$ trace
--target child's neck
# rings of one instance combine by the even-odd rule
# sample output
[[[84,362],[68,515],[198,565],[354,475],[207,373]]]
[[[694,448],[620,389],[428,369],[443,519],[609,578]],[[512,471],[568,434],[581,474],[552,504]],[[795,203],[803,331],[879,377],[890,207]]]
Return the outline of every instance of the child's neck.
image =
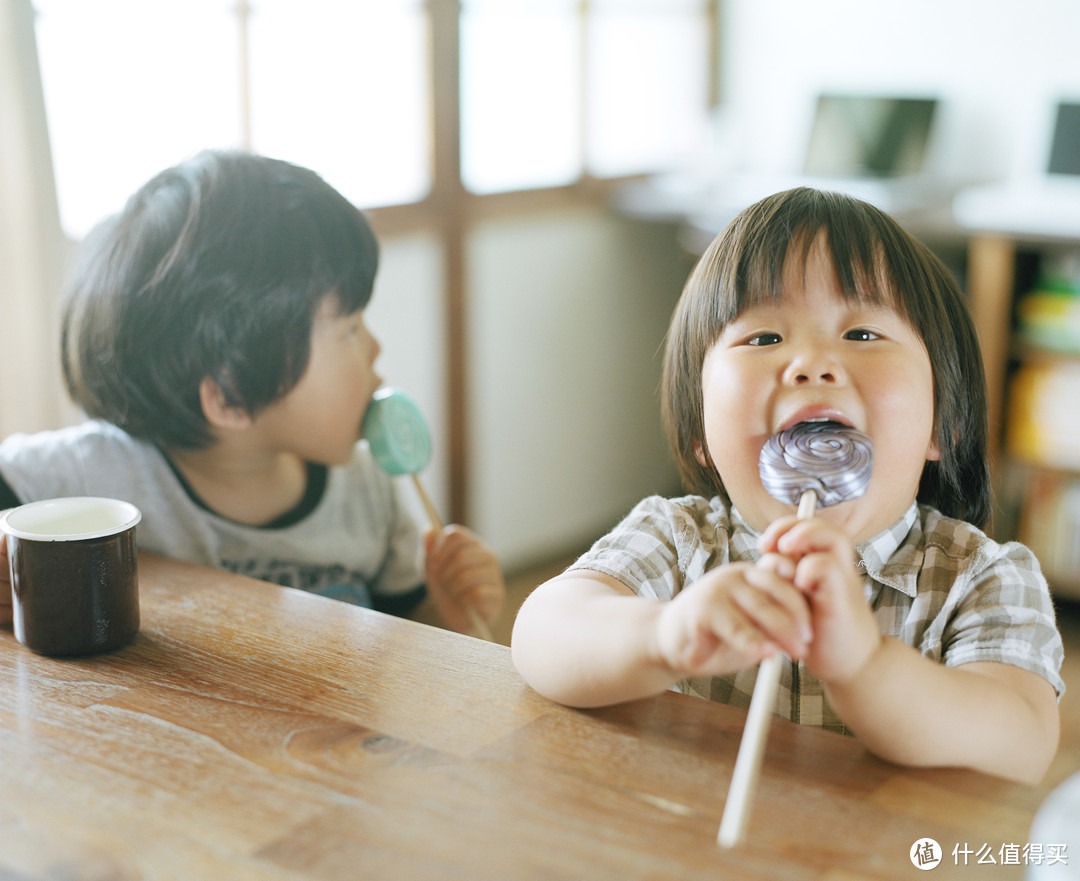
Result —
[[[211,447],[200,450],[166,451],[170,460],[196,495],[209,509],[223,517],[247,525],[260,526],[272,522],[295,508],[303,499],[307,485],[307,464],[291,453],[254,451],[250,449],[232,449],[227,442],[219,442]]]

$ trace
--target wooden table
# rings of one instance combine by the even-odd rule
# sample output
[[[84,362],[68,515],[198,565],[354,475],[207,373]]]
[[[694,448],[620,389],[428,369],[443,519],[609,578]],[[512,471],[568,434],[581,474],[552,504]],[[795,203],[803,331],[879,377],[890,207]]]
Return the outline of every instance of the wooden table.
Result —
[[[16,642],[9,627],[0,631],[0,877],[24,879],[434,879],[805,879],[924,878],[909,861],[909,848],[921,837],[935,838],[947,855],[934,877],[1022,877],[1023,866],[974,866],[977,849],[1027,844],[1030,822],[1047,789],[1014,785],[971,772],[903,770],[869,756],[854,739],[774,719],[747,846],[725,853],[714,842],[746,713],[676,693],[594,712],[565,709],[533,693],[514,672],[507,648],[260,582],[145,555],[140,560],[142,631],[130,647],[92,659],[58,660],[36,656]],[[969,847],[969,869],[953,869],[952,849]]]

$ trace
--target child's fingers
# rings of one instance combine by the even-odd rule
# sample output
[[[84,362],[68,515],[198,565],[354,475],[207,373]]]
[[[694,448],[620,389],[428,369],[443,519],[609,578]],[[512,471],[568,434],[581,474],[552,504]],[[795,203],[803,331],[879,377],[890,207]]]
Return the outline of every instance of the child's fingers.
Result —
[[[842,530],[830,523],[818,517],[805,520],[798,520],[776,538],[776,552],[796,560],[811,553],[835,553],[846,559],[851,559],[852,553],[851,541]]]
[[[495,594],[505,589],[502,574],[494,555],[481,549],[463,549],[456,553],[430,559],[427,568],[428,578],[444,585],[457,596],[477,591],[490,591]]]
[[[806,651],[810,632],[807,600],[788,582],[767,569],[743,564],[734,564],[717,569],[678,595],[662,612],[658,637],[661,653],[671,668],[687,675],[715,675],[751,665],[780,649],[795,657],[801,657]]]
[[[425,535],[425,547],[429,561],[441,568],[445,568],[451,559],[460,554],[471,549],[494,555],[475,534],[463,527],[456,525],[449,525],[441,530],[428,529]]]
[[[793,583],[796,588],[807,596],[819,614],[832,614],[839,608],[847,606],[861,608],[865,606],[865,597],[853,567],[846,563],[838,563],[834,554],[812,553],[805,556],[799,561]]]
[[[499,572],[498,563],[493,551],[474,535],[461,527],[452,526],[435,535],[429,540],[427,561],[429,568],[435,570],[443,577],[449,579],[460,579],[465,571],[487,568]]]
[[[717,635],[721,641],[737,651],[751,657],[755,660],[769,655],[780,649],[779,645],[767,635],[757,620],[748,616],[728,615],[722,622],[718,622]]]
[[[714,614],[706,607],[703,616],[695,616],[685,609],[671,616],[660,638],[661,651],[670,667],[686,675],[716,675],[754,664],[779,649],[756,624],[736,607],[730,607],[723,613]]]
[[[810,609],[806,599],[789,581],[763,568],[751,567],[744,574],[747,586],[731,591],[731,601],[750,624],[756,628],[769,642],[774,643],[794,658],[804,654],[812,637]]]
[[[779,577],[790,581],[794,577],[795,571],[795,563],[789,558],[777,553],[766,553],[759,559],[755,565],[756,567],[773,573]]]
[[[769,525],[758,539],[758,548],[764,554],[773,554],[778,553],[778,540],[801,521],[793,515],[780,518]]]
[[[440,594],[459,607],[475,608],[488,623],[494,621],[500,614],[505,596],[505,585],[497,559],[492,551],[471,532],[459,526],[450,526],[440,532],[426,535],[425,542],[428,550],[427,569],[429,589]]]
[[[478,610],[487,622],[495,621],[501,611],[505,595],[501,577],[487,569],[477,569],[463,572],[456,580],[446,582],[448,592],[454,601],[460,605]]]
[[[457,583],[475,581],[486,573],[492,576],[498,573],[498,566],[492,553],[482,548],[463,547],[451,553],[443,553],[429,558],[429,570],[445,581]]]

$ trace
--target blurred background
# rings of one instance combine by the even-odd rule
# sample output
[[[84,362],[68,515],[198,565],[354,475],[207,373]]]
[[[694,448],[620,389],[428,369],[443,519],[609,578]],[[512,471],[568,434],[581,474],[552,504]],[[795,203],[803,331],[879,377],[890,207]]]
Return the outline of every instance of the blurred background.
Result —
[[[1080,533],[1080,423],[1062,402],[1080,394],[1076,297],[1080,241],[1080,168],[1071,169],[1080,141],[1055,146],[1056,131],[1080,99],[1080,9],[1074,0],[913,0],[877,3],[841,0],[158,0],[0,0],[0,435],[59,426],[79,419],[64,397],[57,367],[57,304],[73,251],[86,232],[155,172],[207,146],[248,149],[310,166],[370,214],[384,251],[368,321],[383,344],[382,374],[414,395],[432,425],[437,453],[427,479],[442,511],[480,531],[511,571],[581,549],[647,494],[679,491],[659,424],[660,353],[670,313],[696,256],[737,210],[768,192],[802,180],[847,189],[888,209],[939,252],[971,294],[987,354],[994,412],[994,469],[1001,495],[994,530],[1021,534],[1041,552],[1059,589],[1077,592]]]

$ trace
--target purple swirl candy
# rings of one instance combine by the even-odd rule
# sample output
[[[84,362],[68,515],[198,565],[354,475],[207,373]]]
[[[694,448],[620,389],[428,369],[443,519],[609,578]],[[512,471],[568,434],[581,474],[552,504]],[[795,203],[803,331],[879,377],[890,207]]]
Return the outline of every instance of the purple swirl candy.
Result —
[[[811,489],[816,493],[818,506],[826,507],[860,497],[869,487],[873,462],[873,450],[871,440],[860,432],[834,421],[800,423],[771,437],[760,452],[759,471],[765,490],[778,501],[797,506],[804,492]]]

